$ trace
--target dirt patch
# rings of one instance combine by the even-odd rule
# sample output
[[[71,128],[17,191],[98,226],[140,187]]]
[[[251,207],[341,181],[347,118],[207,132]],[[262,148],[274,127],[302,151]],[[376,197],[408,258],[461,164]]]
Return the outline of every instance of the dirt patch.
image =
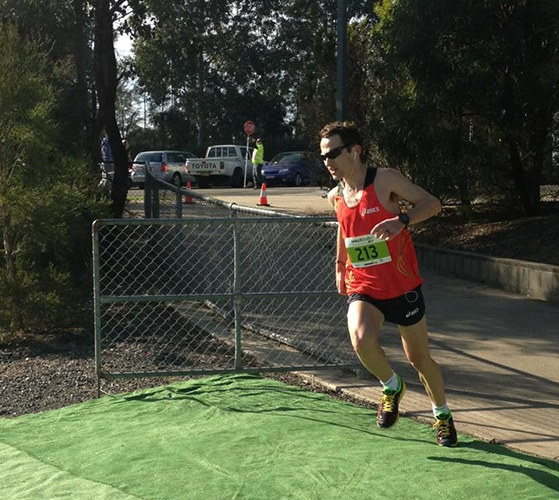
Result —
[[[0,347],[0,417],[12,417],[54,409],[82,402],[95,397],[97,389],[95,371],[93,340],[93,332],[84,330],[69,333],[65,332],[48,335],[26,335],[13,338],[10,344]],[[163,385],[170,382],[169,378],[154,378],[150,379],[124,379],[116,381],[102,381],[102,390],[104,394],[113,394],[132,391],[142,388]],[[142,352],[128,352],[130,362],[145,363]]]
[[[555,265],[559,265],[559,210],[550,211],[537,217],[525,218],[515,218],[510,214],[487,209],[481,209],[470,216],[464,216],[455,208],[445,208],[442,214],[419,225],[413,227],[414,242],[497,257],[516,259]]]

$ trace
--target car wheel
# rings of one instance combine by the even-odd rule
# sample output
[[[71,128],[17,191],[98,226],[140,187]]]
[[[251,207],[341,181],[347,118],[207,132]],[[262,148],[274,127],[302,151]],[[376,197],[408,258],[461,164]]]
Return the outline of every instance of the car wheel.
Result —
[[[239,188],[243,186],[243,176],[242,171],[240,168],[236,168],[231,178],[231,186],[234,188]]]
[[[182,184],[182,180],[181,176],[178,172],[174,174],[172,178],[171,183],[177,187],[180,188]]]

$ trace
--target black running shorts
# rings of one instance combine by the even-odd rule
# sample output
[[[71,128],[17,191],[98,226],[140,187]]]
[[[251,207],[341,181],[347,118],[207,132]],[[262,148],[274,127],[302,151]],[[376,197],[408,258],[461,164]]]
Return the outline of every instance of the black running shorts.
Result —
[[[425,314],[425,304],[420,284],[420,286],[396,298],[384,300],[374,299],[367,295],[354,293],[348,296],[348,304],[358,301],[364,301],[370,303],[382,312],[386,321],[403,326],[410,326],[419,322]]]

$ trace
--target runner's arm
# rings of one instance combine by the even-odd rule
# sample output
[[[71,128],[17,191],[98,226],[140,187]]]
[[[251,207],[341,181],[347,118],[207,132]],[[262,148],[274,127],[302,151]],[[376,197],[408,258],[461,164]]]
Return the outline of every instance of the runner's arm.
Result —
[[[336,286],[339,294],[343,295],[347,295],[345,280],[346,265],[347,259],[347,251],[345,245],[345,243],[340,225],[338,223],[337,237],[336,260]]]
[[[336,276],[336,286],[339,294],[343,295],[347,295],[347,292],[345,282],[345,276],[347,256],[347,253],[341,227],[338,223],[337,235],[336,256],[335,272]],[[336,209],[336,203],[335,199],[338,192],[338,187],[336,186],[328,192],[328,200],[334,209]]]
[[[405,213],[409,216],[409,225],[415,224],[426,220],[438,214],[442,208],[440,201],[435,197],[419,186],[413,183],[406,177],[399,172],[393,169],[384,169],[382,176],[381,181],[390,192],[391,196],[395,196],[398,200],[402,199],[411,203],[413,207]],[[394,217],[381,222],[374,227],[371,233],[380,238],[387,240],[392,239],[404,229],[405,225],[398,218],[396,214]]]
[[[419,186],[413,183],[406,177],[397,170],[387,169],[385,174],[391,187],[391,192],[399,198],[409,202],[414,206],[406,212],[410,219],[410,225],[424,221],[438,214],[442,209],[440,201],[434,196]]]
[[[328,201],[332,206],[334,209],[335,210],[336,209],[336,205],[335,201],[336,195],[338,191],[338,187],[336,186],[329,191],[327,197]]]

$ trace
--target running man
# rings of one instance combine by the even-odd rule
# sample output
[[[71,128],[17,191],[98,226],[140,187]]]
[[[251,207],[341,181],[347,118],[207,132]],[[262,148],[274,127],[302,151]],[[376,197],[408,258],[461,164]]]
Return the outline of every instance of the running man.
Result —
[[[457,437],[451,412],[447,406],[442,375],[439,367],[430,355],[424,301],[421,289],[422,279],[419,275],[415,249],[408,230],[408,225],[419,223],[441,212],[441,204],[436,198],[394,169],[366,167],[361,160],[363,149],[362,140],[355,124],[351,122],[334,122],[325,126],[320,133],[321,156],[329,172],[341,184],[329,192],[328,198],[335,210],[338,223],[336,266],[336,284],[339,294],[348,296],[348,327],[352,345],[364,367],[382,383],[383,390],[377,413],[377,426],[388,429],[398,421],[399,405],[406,390],[406,384],[391,368],[379,343],[381,326],[386,321],[397,324],[407,359],[416,370],[432,403],[438,445],[443,446],[457,446]],[[400,200],[407,200],[414,206],[403,214],[400,209]]]

